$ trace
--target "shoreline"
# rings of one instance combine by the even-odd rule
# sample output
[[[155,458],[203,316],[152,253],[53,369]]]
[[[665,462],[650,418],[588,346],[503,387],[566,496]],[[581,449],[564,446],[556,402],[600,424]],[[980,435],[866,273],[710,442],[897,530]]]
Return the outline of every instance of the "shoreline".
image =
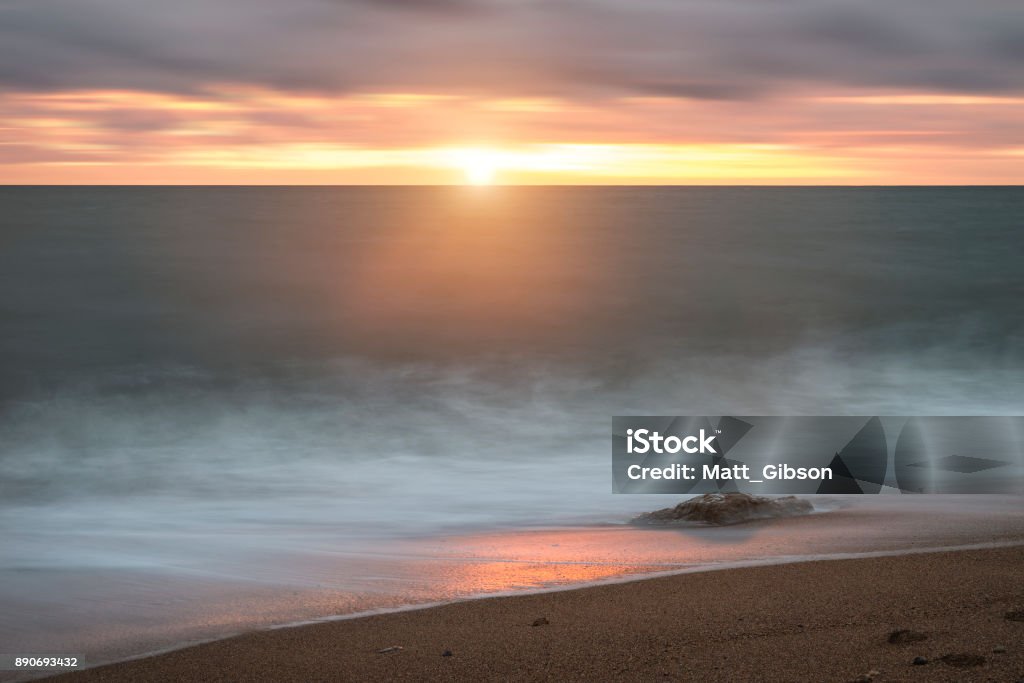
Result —
[[[999,541],[962,545],[841,553],[732,561],[691,567],[652,572],[626,574],[577,584],[560,585],[486,593],[440,601],[405,605],[397,607],[373,609],[274,625],[199,642],[188,643],[138,655],[109,663],[114,664],[148,657],[257,632],[296,628],[321,624],[430,609],[466,602],[573,591],[605,586],[623,584],[684,575],[805,563],[893,557],[912,555],[1024,547],[1024,539],[1011,541]]]
[[[136,661],[248,635],[434,609],[481,600],[560,593],[673,577],[797,563],[941,553],[956,550],[1008,547],[1024,543],[1024,518],[1019,497],[825,498],[828,511],[719,527],[704,525],[653,527],[622,525],[536,527],[408,539],[353,554],[349,545],[329,554],[282,557],[285,563],[257,565],[264,581],[134,572],[51,575],[16,574],[5,588],[12,598],[7,620],[9,643],[22,653],[75,652],[90,669]],[[60,577],[67,612],[41,611],[31,598]],[[38,680],[55,672],[0,672],[0,681]]]
[[[628,575],[579,585],[559,586],[476,596],[446,601],[333,616],[280,625],[201,642],[182,645],[39,680],[81,681],[98,680],[210,680],[231,673],[215,662],[249,651],[253,643],[306,642],[319,643],[335,657],[339,656],[331,631],[352,632],[390,630],[387,625],[437,621],[433,615],[448,611],[493,612],[501,603],[534,600],[557,603],[587,601],[597,592],[662,591],[667,585],[683,582],[707,583],[711,577],[788,573],[791,567],[813,584],[825,579],[815,571],[824,562],[841,574],[866,563],[918,565],[918,569],[929,564],[958,565],[967,557],[991,557],[1009,555],[1024,561],[1024,539],[951,547],[913,548],[790,558],[775,558],[671,570],[654,574]],[[288,654],[279,652],[269,661],[258,662],[256,669],[237,676],[250,680],[316,680],[315,675],[300,666],[293,678],[287,671]],[[361,657],[342,657],[346,665],[373,679],[375,667],[381,663],[369,655],[384,657],[392,653],[398,662],[409,646],[380,642],[380,649],[399,646],[402,650],[381,654],[371,647],[363,650]],[[449,677],[434,669],[418,671],[416,663],[403,672],[413,678]],[[472,678],[506,677],[477,662]],[[971,680],[969,671],[947,667],[955,680]],[[1013,656],[1003,655],[995,660],[1016,662],[1024,667],[1022,651]],[[271,665],[278,671],[272,678],[261,679],[258,672]],[[1006,647],[1024,639],[1024,625],[1015,640],[1006,637]],[[1017,595],[1017,608],[1024,608],[1024,591]],[[850,598],[841,589],[833,598]],[[991,677],[992,670],[983,666],[978,669]],[[215,667],[216,671],[206,671],[203,662]],[[573,677],[572,672],[561,671],[560,676]],[[949,578],[955,580],[960,572],[954,570]],[[708,670],[700,676],[714,678]],[[396,674],[379,672],[384,678]],[[1013,675],[1024,675],[1023,667]],[[920,676],[915,680],[937,680]]]

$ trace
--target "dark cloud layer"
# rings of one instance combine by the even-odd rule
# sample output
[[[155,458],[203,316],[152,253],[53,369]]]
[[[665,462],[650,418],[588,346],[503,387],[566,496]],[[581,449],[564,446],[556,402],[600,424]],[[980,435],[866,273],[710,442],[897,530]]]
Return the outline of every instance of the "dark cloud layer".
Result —
[[[248,84],[295,90],[443,92],[562,95],[654,94],[697,99],[751,99],[798,87],[857,87],[978,93],[1018,93],[1024,90],[1024,8],[1018,0],[856,0],[429,0],[179,0],[173,3],[150,0],[0,0],[0,87],[11,89],[129,88],[194,93],[216,84]]]

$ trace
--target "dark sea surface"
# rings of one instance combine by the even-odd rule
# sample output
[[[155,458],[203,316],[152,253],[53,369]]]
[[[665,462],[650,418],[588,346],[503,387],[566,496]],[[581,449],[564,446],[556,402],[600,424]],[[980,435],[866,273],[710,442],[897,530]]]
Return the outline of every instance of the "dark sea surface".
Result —
[[[0,573],[95,571],[158,570],[266,580],[264,555],[374,548],[378,540],[543,524],[620,521],[665,502],[664,498],[611,495],[608,432],[614,414],[881,415],[1018,415],[1024,413],[1024,188],[360,188],[4,188],[0,188],[0,526]],[[32,579],[30,591],[46,592],[46,579]]]
[[[292,498],[328,523],[369,523],[415,532],[419,524],[491,523],[607,509],[607,434],[611,414],[1020,414],[1024,409],[1024,188],[229,188],[6,188],[0,188],[0,503],[39,506],[140,496],[206,505],[256,500],[261,511]],[[578,485],[555,486],[550,479],[564,467]],[[335,516],[320,505],[354,507]],[[387,512],[429,507],[413,517]]]

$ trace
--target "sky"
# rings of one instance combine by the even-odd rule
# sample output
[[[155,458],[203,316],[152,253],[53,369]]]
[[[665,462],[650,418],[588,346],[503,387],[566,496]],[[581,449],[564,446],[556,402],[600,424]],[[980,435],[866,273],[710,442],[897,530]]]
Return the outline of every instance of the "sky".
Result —
[[[262,184],[550,183],[563,184],[1016,184],[1024,182],[1024,3],[1015,0],[297,0],[0,0],[0,183],[9,184]]]

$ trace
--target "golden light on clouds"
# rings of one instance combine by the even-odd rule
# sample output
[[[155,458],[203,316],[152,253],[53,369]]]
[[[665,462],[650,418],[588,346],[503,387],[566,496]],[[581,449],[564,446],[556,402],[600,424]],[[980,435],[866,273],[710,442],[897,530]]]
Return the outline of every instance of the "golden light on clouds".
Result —
[[[937,94],[916,94],[856,95],[850,96],[832,96],[817,98],[824,102],[859,104],[892,105],[922,105],[967,106],[977,105],[988,106],[1024,106],[1024,98],[1018,97],[959,95],[941,93]]]
[[[224,86],[189,95],[119,90],[48,92],[10,92],[0,95],[0,182],[109,183],[218,183],[635,184],[823,184],[1021,182],[1018,145],[1000,141],[998,134],[1024,113],[1024,100],[1017,98],[878,93],[809,94],[757,103],[654,97],[583,100],[407,93],[366,93],[341,96],[285,93],[267,89]]]
[[[451,183],[1014,184],[1024,182],[1015,151],[1024,144],[1024,70],[1020,69],[1019,10],[1004,0],[901,0],[897,3],[759,2],[517,2],[497,0],[260,1],[258,12],[242,0],[176,5],[118,0],[49,0],[6,3],[0,36],[0,182],[309,183]]]
[[[738,176],[761,180],[792,177],[819,178],[848,176],[857,172],[850,169],[829,166],[829,161],[794,155],[789,148],[769,145],[535,144],[508,148],[448,148],[372,149],[324,144],[280,144],[217,149],[201,148],[167,152],[161,160],[172,165],[242,170],[253,168],[284,170],[308,170],[404,168],[418,169],[428,176],[454,184],[531,183],[588,182],[728,179]]]

